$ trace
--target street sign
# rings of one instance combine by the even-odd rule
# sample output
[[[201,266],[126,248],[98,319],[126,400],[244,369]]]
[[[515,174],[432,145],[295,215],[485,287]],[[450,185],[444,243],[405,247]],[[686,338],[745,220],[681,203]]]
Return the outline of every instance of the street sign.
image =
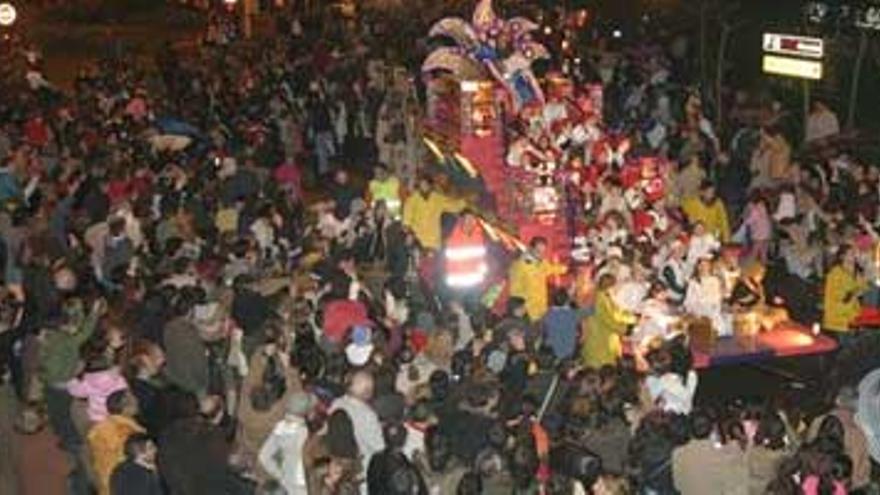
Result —
[[[821,61],[800,59],[797,58],[765,54],[763,57],[763,71],[766,73],[815,80],[821,80],[823,72],[823,65]]]
[[[14,6],[10,3],[6,2],[2,2],[0,5],[0,26],[7,27],[12,25],[16,20],[17,16],[17,12]]]
[[[763,48],[765,52],[786,55],[790,55],[808,58],[819,59],[823,58],[824,54],[824,41],[820,38],[771,33],[765,33],[763,36]]]

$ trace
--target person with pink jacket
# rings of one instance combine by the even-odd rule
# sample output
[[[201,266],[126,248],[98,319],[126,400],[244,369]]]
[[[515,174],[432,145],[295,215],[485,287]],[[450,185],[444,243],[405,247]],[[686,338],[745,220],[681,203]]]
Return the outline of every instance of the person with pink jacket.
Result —
[[[87,413],[89,421],[95,423],[105,420],[108,415],[106,404],[106,398],[116,391],[127,389],[128,384],[117,366],[108,364],[107,360],[103,356],[87,364],[85,372],[80,376],[71,380],[67,385],[67,391],[74,398],[87,400]]]
[[[750,247],[749,253],[753,259],[763,264],[767,263],[769,248],[772,236],[772,221],[767,206],[766,201],[762,194],[756,192],[751,198],[747,207],[743,222],[734,238],[738,240],[747,236],[749,241]]]

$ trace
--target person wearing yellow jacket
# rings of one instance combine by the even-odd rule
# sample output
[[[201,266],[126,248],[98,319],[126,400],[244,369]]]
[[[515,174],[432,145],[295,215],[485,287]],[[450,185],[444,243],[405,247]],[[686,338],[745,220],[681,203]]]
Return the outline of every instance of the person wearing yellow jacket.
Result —
[[[614,364],[622,354],[621,336],[626,332],[628,326],[637,323],[637,316],[622,309],[614,301],[611,296],[611,291],[616,283],[614,276],[610,274],[601,275],[599,282],[594,314],[584,322],[583,331],[584,335],[581,353],[582,361],[585,366],[597,368],[607,364]]]
[[[399,180],[396,176],[389,174],[387,168],[384,164],[380,164],[375,167],[374,178],[368,183],[368,190],[371,207],[378,201],[384,201],[390,215],[394,218],[400,218],[402,206],[401,195],[401,185]]]
[[[110,415],[104,420],[94,425],[87,434],[88,449],[91,455],[92,469],[96,477],[97,493],[101,495],[110,495],[110,481],[114,469],[125,460],[124,446],[127,439],[130,435],[137,433],[145,433],[145,429],[135,421],[134,416],[137,412],[137,400],[131,393],[125,390],[120,390],[110,395],[107,399],[107,408]]]
[[[681,206],[688,220],[692,224],[700,223],[719,240],[723,243],[729,243],[731,235],[728,214],[724,203],[717,197],[714,185],[710,182],[705,181],[701,184],[699,196],[695,197],[684,198]]]
[[[431,180],[427,178],[420,178],[416,192],[408,196],[403,206],[403,224],[411,230],[423,248],[434,250],[440,249],[442,243],[441,220],[443,213],[457,213],[463,210],[465,206],[464,201],[452,198],[438,191],[433,189]]]
[[[848,332],[850,323],[860,314],[861,308],[859,297],[867,288],[866,282],[855,274],[855,254],[847,249],[838,255],[837,260],[827,274],[824,282],[823,301],[823,328],[828,331],[837,332]]]
[[[509,271],[509,296],[514,297],[519,297],[524,300],[527,314],[531,321],[539,321],[547,311],[549,306],[548,299],[548,283],[551,277],[565,274],[567,270],[566,266],[543,259],[547,249],[547,240],[542,237],[535,237],[530,242],[530,253],[524,254],[511,264]]]

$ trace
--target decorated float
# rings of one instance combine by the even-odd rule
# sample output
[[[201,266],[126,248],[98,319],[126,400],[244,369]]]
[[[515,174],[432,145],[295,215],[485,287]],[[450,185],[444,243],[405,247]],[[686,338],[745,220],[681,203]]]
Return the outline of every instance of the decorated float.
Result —
[[[422,72],[428,92],[425,126],[429,148],[442,160],[448,155],[480,178],[493,214],[523,241],[539,235],[549,240],[552,255],[557,259],[585,261],[595,249],[584,234],[602,222],[597,210],[602,180],[612,174],[626,191],[626,200],[637,215],[642,235],[651,236],[666,223],[654,205],[663,199],[663,161],[652,157],[630,158],[630,137],[606,130],[602,118],[603,88],[598,84],[578,85],[561,73],[552,70],[539,80],[535,73],[535,62],[542,60],[552,64],[552,53],[536,39],[541,26],[525,17],[502,18],[495,11],[491,0],[479,0],[470,21],[450,16],[435,23],[428,34],[441,45],[423,61]]]

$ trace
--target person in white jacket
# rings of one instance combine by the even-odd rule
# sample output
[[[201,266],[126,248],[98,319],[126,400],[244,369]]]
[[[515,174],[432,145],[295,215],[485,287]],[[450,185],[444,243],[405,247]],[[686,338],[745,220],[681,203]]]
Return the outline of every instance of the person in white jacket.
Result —
[[[693,278],[689,281],[684,303],[685,310],[694,316],[708,318],[719,336],[729,336],[733,334],[732,315],[724,309],[724,290],[721,278],[713,273],[712,259],[702,258],[697,264]]]
[[[303,448],[309,434],[305,418],[317,403],[314,396],[305,392],[297,392],[290,397],[286,406],[286,412],[284,418],[276,424],[272,432],[262,446],[258,455],[258,461],[263,469],[270,477],[278,482],[281,488],[277,495],[308,495],[307,482],[303,460]]]
[[[677,414],[690,414],[693,408],[693,401],[698,383],[698,376],[692,368],[683,373],[674,371],[673,360],[671,354],[667,349],[661,348],[650,353],[647,357],[651,372],[645,379],[645,385],[653,404],[661,410]]]

